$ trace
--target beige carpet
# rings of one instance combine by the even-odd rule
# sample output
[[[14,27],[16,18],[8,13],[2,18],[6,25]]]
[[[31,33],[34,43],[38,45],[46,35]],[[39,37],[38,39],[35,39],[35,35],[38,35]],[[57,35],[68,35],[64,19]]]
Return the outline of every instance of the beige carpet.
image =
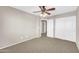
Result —
[[[0,52],[5,53],[78,53],[79,52],[77,48],[75,43],[73,42],[63,40],[54,38],[42,37],[40,38],[34,39],[21,43],[7,48],[0,50]]]

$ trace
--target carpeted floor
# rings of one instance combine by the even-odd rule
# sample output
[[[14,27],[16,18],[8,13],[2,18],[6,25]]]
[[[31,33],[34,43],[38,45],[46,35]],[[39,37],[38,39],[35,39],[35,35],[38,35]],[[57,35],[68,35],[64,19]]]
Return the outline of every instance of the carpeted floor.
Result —
[[[63,40],[55,38],[43,37],[39,38],[38,38],[27,41],[13,46],[0,50],[0,52],[5,53],[78,53],[79,52],[77,48],[75,43],[73,42]]]

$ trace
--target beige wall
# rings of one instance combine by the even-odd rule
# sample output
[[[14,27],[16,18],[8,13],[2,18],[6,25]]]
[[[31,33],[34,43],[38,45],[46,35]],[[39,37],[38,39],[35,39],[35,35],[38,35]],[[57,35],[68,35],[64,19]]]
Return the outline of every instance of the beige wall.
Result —
[[[79,7],[77,8],[76,19],[77,19],[76,22],[76,39],[78,50],[79,48]]]
[[[23,42],[29,40],[33,38],[40,37],[40,27],[39,29],[40,24],[39,21],[40,23],[40,18],[36,16],[30,15],[32,14],[26,13],[24,12],[11,7],[0,7],[0,49],[3,48],[14,45],[15,44]]]

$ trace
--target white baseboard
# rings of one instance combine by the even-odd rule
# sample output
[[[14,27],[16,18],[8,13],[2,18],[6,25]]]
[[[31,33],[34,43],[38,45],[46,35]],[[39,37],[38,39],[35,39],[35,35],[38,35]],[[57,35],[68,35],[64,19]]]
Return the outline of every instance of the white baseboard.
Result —
[[[77,42],[76,41],[76,45],[79,51],[79,43]]]
[[[57,37],[49,37],[51,38],[57,38],[63,40],[74,42],[76,43],[76,41],[69,40]],[[48,37],[50,36],[46,36]]]
[[[26,41],[31,40],[35,38],[39,38],[41,36],[31,36],[31,37],[23,39],[23,40],[13,43],[8,44],[4,46],[0,47],[0,49],[2,49],[15,45]]]

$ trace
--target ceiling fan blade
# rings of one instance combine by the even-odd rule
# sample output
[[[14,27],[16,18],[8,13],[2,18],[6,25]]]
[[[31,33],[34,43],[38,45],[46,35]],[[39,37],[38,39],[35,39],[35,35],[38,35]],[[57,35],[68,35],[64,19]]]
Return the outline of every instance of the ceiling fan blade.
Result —
[[[46,10],[45,6],[42,6],[43,10],[46,11]]]
[[[43,10],[42,6],[39,6],[39,7],[41,10],[42,11]]]
[[[42,11],[35,11],[32,13],[37,13]]]
[[[47,11],[52,11],[56,9],[54,8],[50,8],[50,9],[45,10]]]
[[[44,13],[47,13],[49,15],[51,14],[47,12]]]
[[[39,7],[43,13],[44,11],[45,13],[46,9],[45,6],[39,6]]]
[[[41,6],[38,7],[41,9]]]

